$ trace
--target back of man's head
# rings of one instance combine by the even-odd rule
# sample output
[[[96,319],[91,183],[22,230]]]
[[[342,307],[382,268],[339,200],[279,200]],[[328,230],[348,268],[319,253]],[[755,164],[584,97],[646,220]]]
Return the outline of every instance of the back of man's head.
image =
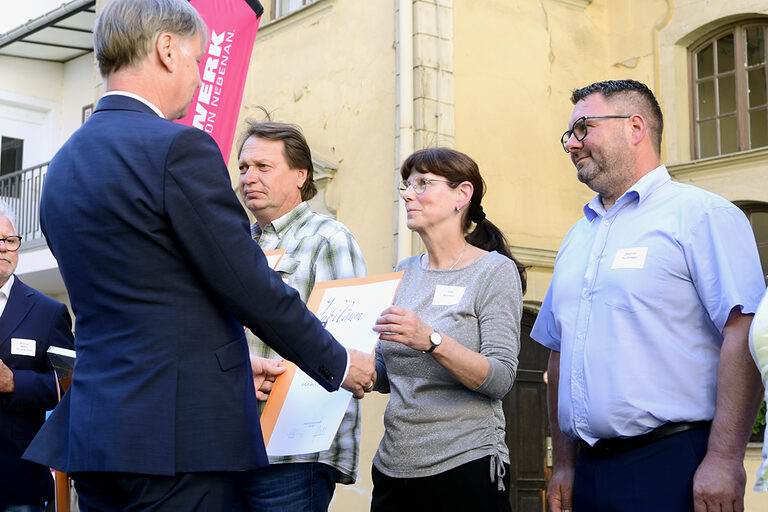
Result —
[[[0,199],[0,218],[4,218],[8,219],[13,226],[16,227],[16,220],[15,213],[12,207],[4,200]]]
[[[610,80],[598,82],[573,91],[570,99],[574,105],[583,99],[593,94],[599,93],[610,103],[629,110],[618,113],[624,115],[640,114],[646,121],[650,138],[657,155],[661,155],[661,145],[663,129],[663,115],[660,107],[652,91],[643,83],[629,79],[623,80]]]
[[[269,121],[246,121],[246,129],[242,135],[238,150],[238,154],[242,153],[243,144],[251,137],[258,137],[264,139],[283,142],[283,155],[290,169],[306,169],[307,177],[301,189],[301,195],[302,201],[308,201],[316,195],[317,189],[313,179],[313,166],[310,148],[298,125]]]
[[[204,43],[207,36],[207,28],[201,17],[187,0],[110,0],[99,14],[94,27],[94,50],[101,75],[105,78],[114,72],[126,68],[130,68],[139,64],[151,52],[159,34],[166,32],[185,37],[200,35]]]

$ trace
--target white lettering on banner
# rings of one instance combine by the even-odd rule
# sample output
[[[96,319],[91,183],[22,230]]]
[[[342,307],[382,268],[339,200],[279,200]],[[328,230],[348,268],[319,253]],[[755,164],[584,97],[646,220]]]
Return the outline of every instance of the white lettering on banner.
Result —
[[[224,40],[224,33],[216,34],[216,32],[212,30],[211,33],[211,43],[208,50],[209,55],[213,55],[214,56],[219,57],[221,53],[221,45]]]
[[[210,109],[219,107],[221,96],[223,89],[231,47],[231,43],[223,47],[223,42],[234,43],[235,31],[228,32],[224,31],[218,33],[212,29],[210,37],[210,43],[208,47],[206,60],[203,67],[201,87],[194,107],[193,126],[203,130],[211,135],[215,128],[217,112]],[[222,57],[222,50],[225,55]]]

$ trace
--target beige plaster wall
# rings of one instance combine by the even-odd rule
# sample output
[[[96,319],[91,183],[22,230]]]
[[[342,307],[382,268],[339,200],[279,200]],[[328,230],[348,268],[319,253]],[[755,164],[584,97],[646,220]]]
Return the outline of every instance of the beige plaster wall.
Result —
[[[566,129],[571,110],[570,91],[595,81],[612,78],[635,78],[653,85],[654,41],[652,27],[667,14],[664,0],[642,2],[597,0],[592,2],[573,0],[489,0],[482,2],[454,0],[454,32],[456,119],[456,147],[476,159],[489,186],[484,202],[488,216],[508,234],[511,245],[556,250],[570,226],[582,216],[582,207],[594,194],[577,180],[572,164],[559,143],[560,136]],[[526,296],[529,300],[541,300],[548,284],[548,276],[540,270],[531,273],[531,287]]]

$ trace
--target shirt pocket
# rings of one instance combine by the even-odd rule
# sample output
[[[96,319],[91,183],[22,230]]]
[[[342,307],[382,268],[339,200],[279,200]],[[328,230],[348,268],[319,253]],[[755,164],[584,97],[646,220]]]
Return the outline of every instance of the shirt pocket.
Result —
[[[297,259],[284,255],[281,259],[277,266],[275,270],[285,279],[293,275],[297,270],[300,265],[301,261]]]
[[[665,305],[665,295],[669,292],[670,274],[667,260],[651,249],[648,253],[642,268],[629,268],[625,267],[611,268],[610,263],[604,270],[604,281],[606,304],[613,308],[631,312],[658,309]]]

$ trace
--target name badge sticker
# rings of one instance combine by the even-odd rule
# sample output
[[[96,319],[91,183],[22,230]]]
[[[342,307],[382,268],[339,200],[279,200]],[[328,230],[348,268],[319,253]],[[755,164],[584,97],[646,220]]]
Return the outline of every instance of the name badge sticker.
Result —
[[[611,269],[640,269],[644,268],[648,247],[636,247],[618,250],[612,264]]]
[[[435,291],[432,305],[444,306],[453,305],[458,303],[462,297],[467,287],[441,285],[437,285]]]
[[[36,353],[36,341],[32,339],[16,338],[11,338],[11,354],[14,355],[29,356],[34,357]]]

